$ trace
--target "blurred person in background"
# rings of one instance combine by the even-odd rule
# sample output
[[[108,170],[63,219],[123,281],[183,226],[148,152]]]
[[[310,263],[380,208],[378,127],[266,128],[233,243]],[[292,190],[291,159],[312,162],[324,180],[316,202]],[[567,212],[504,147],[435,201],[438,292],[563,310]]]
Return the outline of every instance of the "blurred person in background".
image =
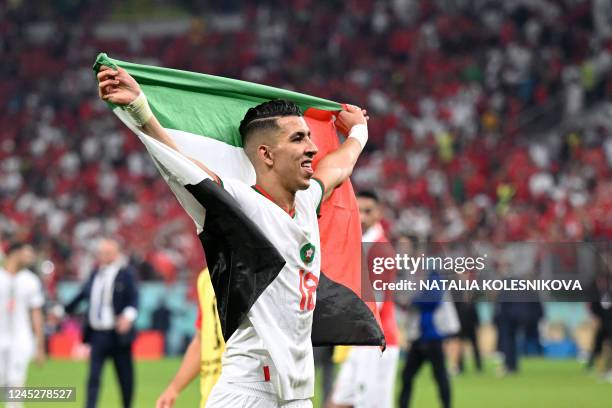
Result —
[[[454,304],[443,290],[432,290],[418,292],[408,304],[398,302],[399,306],[407,312],[406,323],[407,321],[406,336],[410,344],[406,354],[406,361],[401,375],[402,385],[399,400],[399,407],[404,408],[409,406],[412,394],[412,387],[414,379],[424,362],[430,362],[432,366],[432,373],[437,385],[441,405],[445,408],[451,407],[451,386],[446,364],[443,343],[446,338],[457,333],[460,329],[458,316]],[[413,275],[413,279],[440,280],[440,274],[435,271],[427,271],[419,270]],[[399,237],[398,244],[404,239],[414,240],[413,238]],[[412,247],[416,246],[413,242]]]
[[[164,296],[159,300],[158,306],[153,310],[151,318],[151,329],[159,332],[163,336],[164,346],[164,355],[168,356],[168,335],[170,331],[171,325],[171,321],[172,313],[167,304]]]
[[[57,299],[56,272],[54,263],[48,259],[44,259],[40,264],[38,269],[41,282],[44,299],[43,317],[44,315],[46,317],[43,324],[45,340],[45,350],[49,351],[50,344],[49,343],[51,338],[59,329],[58,321],[53,312],[54,308],[58,304]]]
[[[524,316],[525,305],[520,302],[512,302],[498,299],[498,303],[496,303],[495,312],[498,336],[498,350],[503,355],[502,365],[498,370],[498,376],[504,376],[518,372],[518,362],[519,358],[517,348],[517,339],[522,326],[522,320]]]
[[[389,408],[393,406],[394,390],[399,353],[399,333],[395,313],[395,304],[390,293],[377,293],[377,303],[385,338],[386,348],[382,355],[378,347],[355,346],[350,349],[347,359],[340,368],[328,408],[343,408],[347,407],[362,408],[374,407]],[[356,194],[361,219],[363,252],[367,268],[373,264],[374,257],[386,257],[393,258],[395,254],[381,224],[382,213],[378,196],[372,191],[361,191]],[[395,282],[395,270],[387,270],[375,278],[388,282]]]
[[[323,391],[321,398],[320,407],[324,406],[331,394],[334,380],[334,363],[336,362],[333,357],[334,357],[336,348],[332,346],[314,346],[313,351],[315,363],[315,369],[320,373]]]
[[[597,322],[597,329],[593,341],[592,349],[587,362],[587,369],[592,369],[595,364],[596,359],[601,355],[607,342],[611,354],[612,352],[612,284],[611,273],[609,270],[605,273],[599,274],[594,282],[592,290],[594,299],[590,304],[591,313],[595,318]],[[612,367],[605,367],[605,378],[612,381]],[[608,256],[611,260],[612,257]]]
[[[514,374],[519,371],[519,360],[521,351],[518,347],[519,337],[525,339],[528,327],[530,341],[536,344],[539,340],[539,322],[544,316],[543,309],[541,305],[538,292],[534,290],[513,291],[509,290],[500,290],[495,293],[496,300],[495,309],[495,320],[497,325],[499,350],[503,355],[503,364],[498,370],[498,376],[504,376]],[[495,261],[498,275],[510,285],[516,280],[533,278],[535,274],[536,246],[527,242],[513,242],[504,244]]]
[[[605,332],[603,322],[603,309],[601,306],[600,301],[592,301],[589,305],[592,316],[595,322],[596,327],[592,342],[591,348],[586,365],[586,370],[592,370],[595,364],[595,362],[602,352],[605,338]]]
[[[87,389],[86,408],[93,408],[97,406],[98,397],[103,366],[107,358],[112,358],[119,381],[122,398],[121,403],[124,408],[130,407],[132,403],[134,380],[132,345],[136,335],[134,324],[138,313],[138,290],[134,271],[121,251],[119,242],[111,238],[101,238],[97,244],[97,265],[74,298],[63,308],[68,315],[74,313],[83,301],[87,302],[82,342],[90,344],[90,362]],[[63,316],[64,310],[57,310],[59,317]]]
[[[525,339],[526,330],[529,324],[536,327],[535,330],[538,330],[539,321],[543,318],[543,310],[540,303],[534,299],[538,294],[521,293],[520,295],[505,293],[501,291],[497,298],[496,309],[496,318],[498,326],[499,349],[503,355],[503,365],[498,371],[498,376],[504,376],[518,373],[519,369],[519,355],[521,350],[518,349],[518,343],[521,333]],[[520,301],[516,301],[518,296],[525,296]]]
[[[473,291],[459,291],[454,298],[457,312],[460,324],[460,330],[456,337],[458,344],[458,353],[452,366],[450,372],[453,374],[459,374],[464,372],[465,366],[465,356],[466,342],[469,342],[472,350],[476,371],[481,373],[483,369],[480,348],[478,342],[479,315],[477,310]],[[461,274],[458,279],[470,279],[469,274]]]
[[[544,309],[542,304],[539,300],[531,302],[527,302],[525,305],[526,309],[525,313],[524,332],[522,351],[524,355],[534,355],[539,356],[543,354],[543,348],[540,333],[540,324],[544,316]]]
[[[197,284],[198,298],[198,315],[195,325],[196,331],[185,353],[178,371],[156,402],[156,408],[173,408],[178,397],[185,387],[195,379],[200,373],[200,407],[204,408],[208,399],[209,394],[220,376],[222,367],[221,360],[225,347],[225,343],[217,310],[216,299],[208,268],[206,268],[199,273]]]
[[[26,383],[27,371],[30,360],[34,357],[36,362],[40,365],[46,360],[42,309],[44,302],[44,297],[41,281],[30,269],[35,261],[35,252],[32,246],[24,242],[13,242],[8,246],[3,264],[0,268],[0,387],[23,387]],[[21,407],[23,403],[9,403],[6,407]]]

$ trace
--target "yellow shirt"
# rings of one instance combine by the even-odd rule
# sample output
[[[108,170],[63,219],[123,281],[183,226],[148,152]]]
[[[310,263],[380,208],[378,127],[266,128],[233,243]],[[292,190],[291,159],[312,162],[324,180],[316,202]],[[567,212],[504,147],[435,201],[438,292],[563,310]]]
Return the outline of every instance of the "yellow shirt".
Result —
[[[200,311],[199,320],[201,351],[200,387],[201,393],[201,408],[205,406],[207,399],[221,372],[221,357],[225,348],[225,344],[222,333],[221,326],[217,311],[216,298],[208,270],[207,268],[200,272],[197,283],[198,295]]]
[[[343,362],[347,359],[352,347],[353,346],[339,345],[334,347],[333,352],[332,359],[333,363],[338,364],[344,363]]]

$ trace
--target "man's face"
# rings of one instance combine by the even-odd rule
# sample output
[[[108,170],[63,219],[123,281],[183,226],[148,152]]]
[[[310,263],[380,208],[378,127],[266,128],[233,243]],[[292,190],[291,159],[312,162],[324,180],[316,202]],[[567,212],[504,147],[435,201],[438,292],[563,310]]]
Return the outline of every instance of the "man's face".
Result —
[[[26,245],[19,249],[18,257],[19,261],[19,269],[27,268],[31,268],[35,261],[36,256],[32,246]]]
[[[103,239],[98,243],[97,254],[97,259],[100,265],[108,265],[112,263],[118,259],[120,253],[118,243],[115,241],[108,239]]]
[[[380,220],[380,212],[377,204],[375,200],[371,198],[365,197],[357,197],[358,204],[362,229],[362,231],[366,231]]]
[[[276,146],[272,146],[273,162],[273,168],[276,173],[280,175],[280,179],[286,189],[290,191],[294,191],[307,189],[310,184],[310,180],[314,172],[312,165],[313,156],[319,151],[311,138],[311,133],[303,117],[295,116],[282,117],[277,119],[277,124],[281,129],[278,133]]]

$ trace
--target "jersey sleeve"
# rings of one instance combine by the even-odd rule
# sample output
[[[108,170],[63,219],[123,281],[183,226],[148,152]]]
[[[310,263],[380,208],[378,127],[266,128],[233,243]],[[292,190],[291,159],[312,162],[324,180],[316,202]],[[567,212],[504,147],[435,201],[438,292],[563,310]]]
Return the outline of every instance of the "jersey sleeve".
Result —
[[[28,304],[30,308],[39,308],[43,306],[44,302],[44,295],[41,282],[36,276],[32,276],[32,292]]]
[[[320,215],[320,211],[324,193],[325,193],[325,187],[322,181],[317,178],[312,178],[311,181],[310,187],[305,191],[306,195],[309,199],[313,203],[316,210],[317,215]]]

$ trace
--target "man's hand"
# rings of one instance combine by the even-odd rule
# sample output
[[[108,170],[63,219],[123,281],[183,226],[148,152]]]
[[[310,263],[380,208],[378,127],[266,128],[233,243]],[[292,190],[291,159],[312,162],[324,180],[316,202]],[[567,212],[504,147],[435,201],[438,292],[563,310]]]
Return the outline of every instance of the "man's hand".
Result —
[[[201,356],[201,345],[200,340],[201,334],[198,328],[184,355],[179,369],[175,376],[158,399],[156,403],[156,408],[172,408],[174,405],[178,396],[183,389],[198,376],[200,372]]]
[[[156,403],[156,408],[171,408],[173,407],[178,396],[178,392],[174,386],[171,383],[164,391],[158,399]]]
[[[116,331],[120,334],[125,334],[131,329],[132,325],[132,321],[131,321],[127,318],[124,316],[119,316],[117,319],[116,327]]]
[[[112,103],[119,106],[124,106],[129,105],[137,99],[141,93],[140,87],[134,78],[127,73],[123,68],[119,67],[115,70],[106,66],[102,65],[97,75],[98,83],[98,91],[101,99]],[[151,111],[144,94],[139,99],[141,103],[136,102],[136,108],[132,112],[128,112],[138,127],[146,134],[163,143],[174,150],[182,154],[176,143],[155,117]],[[217,175],[200,162],[187,156],[186,156],[214,179],[218,179]],[[121,333],[125,323],[121,325],[117,324],[117,331]]]
[[[367,111],[353,105],[347,105],[347,109],[340,112],[337,117],[335,123],[336,128],[343,134],[347,136],[354,125],[361,124],[367,124],[367,120],[370,118],[367,115]]]
[[[137,82],[124,69],[119,67],[115,70],[106,66],[101,66],[100,70],[97,75],[98,83],[98,89],[100,98],[113,104],[121,106],[130,104],[140,94],[140,88]]]
[[[336,128],[347,136],[347,140],[337,149],[327,155],[320,161],[313,177],[319,179],[325,187],[323,196],[323,200],[327,200],[333,192],[333,190],[349,178],[360,154],[367,142],[368,135],[367,130],[367,111],[353,105],[347,105],[346,109],[340,112],[337,117],[335,123]]]
[[[38,367],[39,366],[40,367],[45,363],[46,359],[46,355],[45,351],[43,347],[39,347],[37,350],[35,357],[35,361]]]
[[[52,312],[48,314],[46,320],[47,325],[54,327],[57,327],[60,322],[60,318],[55,314]]]

